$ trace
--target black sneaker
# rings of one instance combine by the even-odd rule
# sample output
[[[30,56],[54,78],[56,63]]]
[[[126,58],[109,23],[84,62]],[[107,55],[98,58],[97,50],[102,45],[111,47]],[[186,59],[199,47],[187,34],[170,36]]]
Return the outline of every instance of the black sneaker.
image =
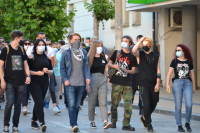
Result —
[[[4,126],[3,131],[3,133],[9,133],[9,126]]]
[[[147,131],[149,132],[153,132],[153,128],[151,124],[152,123],[148,124],[147,125]]]
[[[186,127],[188,132],[191,132],[192,130],[190,126],[190,123],[187,123],[186,121],[185,126]]]
[[[32,121],[31,124],[32,129],[40,129],[37,123],[38,122]]]
[[[116,123],[112,123],[112,127],[110,128],[116,128]]]
[[[122,130],[135,131],[135,128],[130,125],[128,126],[124,126],[123,125]]]
[[[47,128],[45,124],[41,124],[41,128],[42,132],[46,132],[46,128]]]
[[[15,127],[15,125],[12,129],[13,133],[19,133],[18,127]]]
[[[95,126],[95,122],[91,123],[90,124],[91,129],[97,129],[96,124]]]
[[[178,125],[178,131],[181,132],[185,132],[185,131],[182,126],[181,124],[179,127]]]
[[[103,129],[107,129],[112,127],[113,125],[114,124],[105,122],[103,126]]]
[[[142,123],[144,128],[147,128],[146,122],[145,121],[143,117],[143,115],[140,119],[140,120]]]

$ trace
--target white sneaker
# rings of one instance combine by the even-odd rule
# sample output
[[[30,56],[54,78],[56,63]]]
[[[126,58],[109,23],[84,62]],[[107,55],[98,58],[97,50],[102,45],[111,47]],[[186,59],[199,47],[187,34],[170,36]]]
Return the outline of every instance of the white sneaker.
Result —
[[[73,129],[71,125],[69,129],[71,131],[73,131]],[[80,132],[79,128],[77,132]]]
[[[79,126],[74,126],[73,128],[73,132],[79,132],[80,131],[78,127]]]
[[[53,112],[54,110],[54,114],[55,114],[59,113],[59,109],[56,107],[54,107]]]

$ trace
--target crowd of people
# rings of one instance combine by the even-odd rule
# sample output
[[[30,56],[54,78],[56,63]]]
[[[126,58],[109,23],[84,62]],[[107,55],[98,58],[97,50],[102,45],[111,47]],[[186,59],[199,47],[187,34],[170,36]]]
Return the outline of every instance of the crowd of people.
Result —
[[[64,88],[64,101],[69,115],[70,131],[79,132],[78,121],[78,115],[85,98],[88,94],[88,116],[91,128],[96,130],[95,117],[95,107],[99,105],[103,124],[103,129],[116,128],[116,124],[118,120],[118,113],[117,109],[122,97],[124,102],[124,118],[122,124],[122,130],[135,131],[134,127],[130,125],[130,121],[132,114],[132,105],[134,100],[134,96],[137,90],[139,91],[139,115],[142,115],[140,120],[143,125],[149,132],[153,132],[152,120],[151,116],[159,101],[159,88],[161,76],[160,67],[160,60],[159,55],[151,50],[153,43],[151,38],[138,35],[136,39],[136,44],[134,44],[133,39],[127,35],[123,36],[121,40],[121,49],[114,50],[111,56],[101,40],[96,37],[87,38],[85,43],[81,43],[81,35],[77,33],[70,34],[68,37],[68,44],[61,40],[57,44],[50,41],[43,32],[39,32],[36,36],[35,43],[27,39],[23,39],[24,33],[20,31],[13,31],[11,34],[12,43],[10,44],[5,41],[3,37],[0,37],[0,47],[1,51],[0,58],[0,70],[1,86],[0,97],[1,102],[6,101],[4,116],[4,124],[3,133],[9,133],[10,120],[12,108],[14,107],[13,122],[12,129],[13,133],[19,133],[18,128],[21,108],[24,115],[31,114],[27,108],[28,102],[31,96],[34,102],[31,125],[32,129],[41,129],[44,133],[47,128],[45,121],[44,109],[49,109],[50,98],[52,101],[54,114],[61,113],[59,105],[59,99],[62,99],[62,88]],[[190,124],[190,120],[192,112],[192,94],[196,92],[195,85],[193,59],[189,48],[183,44],[176,45],[176,47],[167,78],[166,91],[170,91],[169,83],[173,70],[175,74],[172,90],[174,96],[175,106],[175,117],[179,132],[184,132],[182,125],[181,115],[182,99],[184,95],[186,106],[186,121],[185,126],[188,131],[192,131]],[[108,83],[112,83],[111,101],[112,105],[109,113],[107,106]],[[107,120],[109,115],[111,115],[111,121]],[[4,100],[4,91],[5,95],[6,100]]]

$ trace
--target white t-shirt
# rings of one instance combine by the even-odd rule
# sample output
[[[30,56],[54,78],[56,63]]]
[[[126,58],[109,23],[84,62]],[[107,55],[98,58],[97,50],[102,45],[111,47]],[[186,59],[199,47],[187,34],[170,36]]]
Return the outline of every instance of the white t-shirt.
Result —
[[[54,53],[53,50],[51,47],[47,46],[47,52],[45,53],[49,58],[54,56],[55,55],[55,51]],[[30,46],[27,51],[26,53],[28,57],[30,55],[33,53],[33,47],[35,46]]]

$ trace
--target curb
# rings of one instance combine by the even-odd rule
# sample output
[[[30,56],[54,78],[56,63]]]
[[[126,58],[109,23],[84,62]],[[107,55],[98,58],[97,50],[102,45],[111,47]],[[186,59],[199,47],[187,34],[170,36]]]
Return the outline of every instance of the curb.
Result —
[[[173,110],[169,110],[161,108],[156,108],[153,113],[155,113],[169,116],[173,116],[174,117],[175,116],[175,112]],[[192,114],[191,119],[192,120],[196,121],[200,121],[200,115],[194,114]],[[132,108],[133,109],[139,110],[139,109],[138,105],[134,105],[133,103]],[[118,107],[124,107],[124,103],[122,102],[121,101],[118,105]],[[186,114],[182,112],[182,118],[186,118]],[[106,102],[108,103],[106,104],[111,105],[111,101],[110,100]],[[85,100],[88,101],[88,97],[86,97]]]

